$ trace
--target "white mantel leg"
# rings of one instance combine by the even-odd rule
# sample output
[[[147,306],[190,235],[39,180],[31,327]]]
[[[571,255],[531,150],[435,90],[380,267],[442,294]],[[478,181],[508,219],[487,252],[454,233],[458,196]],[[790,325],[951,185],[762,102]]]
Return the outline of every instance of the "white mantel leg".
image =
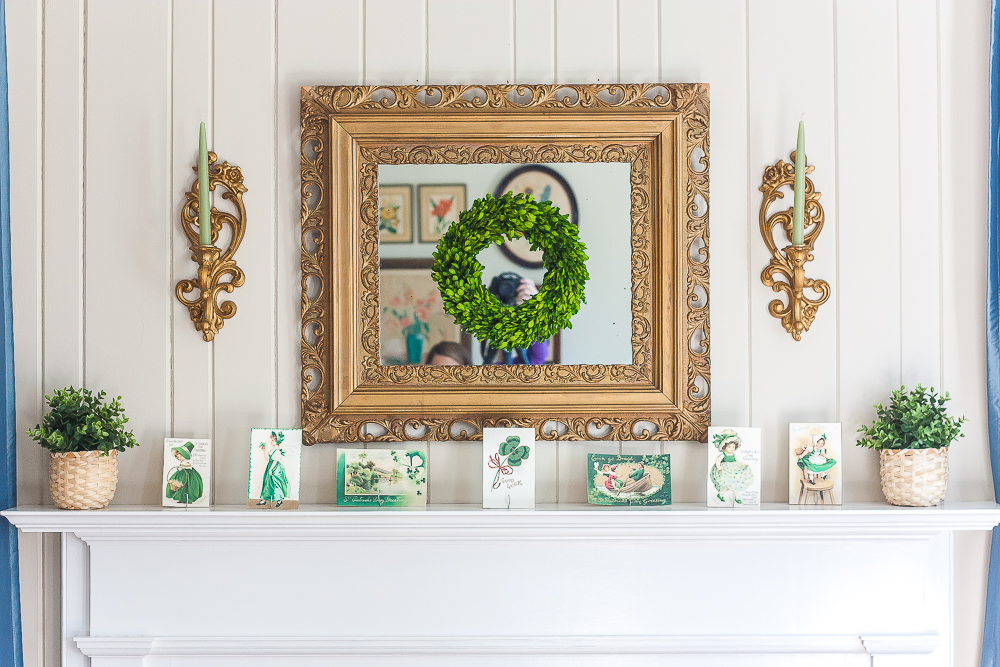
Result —
[[[62,540],[62,667],[90,667],[91,662],[78,647],[74,640],[75,637],[88,635],[90,627],[89,611],[90,605],[90,570],[89,547],[84,541],[72,533],[65,532],[61,534]],[[96,662],[92,667],[98,667]]]

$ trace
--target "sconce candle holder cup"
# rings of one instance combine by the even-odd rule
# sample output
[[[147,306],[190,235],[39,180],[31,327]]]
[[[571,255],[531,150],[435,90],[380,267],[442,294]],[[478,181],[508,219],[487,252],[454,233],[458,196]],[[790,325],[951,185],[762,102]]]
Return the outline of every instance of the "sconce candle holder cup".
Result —
[[[824,224],[824,213],[819,201],[821,193],[817,192],[809,176],[805,176],[805,199],[803,221],[803,244],[791,244],[779,249],[774,239],[774,228],[780,225],[790,243],[792,238],[793,208],[779,211],[769,216],[768,211],[773,203],[784,195],[779,189],[794,184],[795,151],[790,154],[791,164],[780,160],[765,169],[763,182],[759,189],[764,194],[760,210],[760,228],[763,239],[773,258],[761,274],[762,283],[777,292],[786,292],[788,304],[776,299],[769,303],[768,309],[772,316],[780,319],[784,327],[797,342],[813,323],[818,309],[830,296],[830,287],[827,281],[805,277],[805,264],[813,260],[814,243]],[[819,295],[811,298],[804,293],[807,288]],[[806,166],[806,174],[811,173],[815,167]]]
[[[200,245],[199,226],[199,187],[197,177],[191,190],[187,194],[181,217],[183,230],[191,243],[192,259],[198,266],[196,278],[178,281],[176,288],[176,297],[189,311],[191,319],[205,341],[212,341],[224,325],[224,320],[232,318],[238,308],[231,300],[219,304],[217,300],[221,292],[231,293],[245,282],[245,275],[233,258],[245,234],[246,212],[242,198],[247,189],[243,184],[243,178],[240,168],[226,162],[216,165],[216,154],[209,151],[209,189],[215,192],[216,186],[222,186],[222,198],[232,202],[236,210],[236,216],[213,207],[211,211],[211,245]],[[216,245],[224,225],[228,225],[232,231],[229,245],[223,250]],[[193,298],[185,296],[198,289],[198,296]]]

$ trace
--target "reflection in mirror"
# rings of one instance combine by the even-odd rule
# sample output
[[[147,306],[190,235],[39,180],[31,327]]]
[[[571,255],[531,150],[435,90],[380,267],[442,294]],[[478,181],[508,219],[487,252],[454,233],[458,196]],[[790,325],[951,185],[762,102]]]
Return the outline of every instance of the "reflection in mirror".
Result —
[[[418,165],[379,165],[380,353],[382,365],[434,363],[484,364],[484,353],[489,363],[632,364],[630,163],[561,163],[523,166],[508,164]],[[489,194],[496,196],[510,190],[529,193],[538,200],[549,200],[578,225],[580,239],[587,247],[589,279],[585,289],[586,302],[572,319],[572,327],[521,352],[493,351],[462,332],[443,308],[430,268],[437,240],[472,202]],[[484,267],[483,281],[500,300],[516,303],[529,298],[544,279],[545,270],[539,266],[539,253],[531,253],[527,243],[517,241],[488,247],[476,257]]]

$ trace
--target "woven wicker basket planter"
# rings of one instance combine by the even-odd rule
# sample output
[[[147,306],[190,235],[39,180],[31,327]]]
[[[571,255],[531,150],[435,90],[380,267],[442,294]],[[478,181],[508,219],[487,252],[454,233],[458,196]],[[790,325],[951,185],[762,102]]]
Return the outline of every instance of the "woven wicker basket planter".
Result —
[[[112,450],[104,456],[98,451],[50,453],[49,474],[50,493],[55,505],[63,509],[100,509],[106,507],[114,496],[118,479],[117,451]]]
[[[892,505],[913,506],[933,506],[938,504],[944,499],[948,482],[948,447],[924,449],[880,449],[880,473],[883,492],[887,501]]]

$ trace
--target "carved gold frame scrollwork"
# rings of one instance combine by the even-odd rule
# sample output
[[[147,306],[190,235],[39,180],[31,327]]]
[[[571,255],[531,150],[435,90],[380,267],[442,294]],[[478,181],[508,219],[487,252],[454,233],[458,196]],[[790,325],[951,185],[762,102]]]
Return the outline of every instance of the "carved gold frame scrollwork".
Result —
[[[708,208],[709,90],[706,84],[632,84],[628,85],[538,85],[351,87],[310,86],[302,88],[302,385],[304,441],[329,442],[480,439],[483,426],[525,426],[535,428],[539,439],[704,440],[710,420],[708,290]],[[379,360],[377,172],[380,164],[553,163],[563,162],[629,162],[631,193],[632,363],[619,365],[381,366]]]

